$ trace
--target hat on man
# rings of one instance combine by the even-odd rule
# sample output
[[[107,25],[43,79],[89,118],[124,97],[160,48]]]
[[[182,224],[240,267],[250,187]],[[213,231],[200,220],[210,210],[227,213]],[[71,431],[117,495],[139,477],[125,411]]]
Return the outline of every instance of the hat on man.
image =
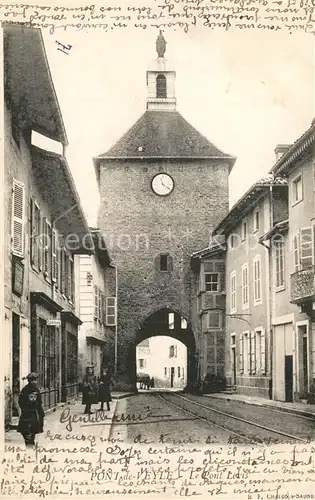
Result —
[[[38,374],[34,372],[32,372],[28,374],[27,377],[26,377],[29,382],[32,381],[37,380],[38,378]]]

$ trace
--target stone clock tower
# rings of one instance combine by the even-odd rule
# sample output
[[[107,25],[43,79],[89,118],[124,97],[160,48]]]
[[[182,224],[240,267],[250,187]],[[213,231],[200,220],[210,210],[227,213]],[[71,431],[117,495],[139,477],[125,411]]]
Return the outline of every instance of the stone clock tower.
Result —
[[[109,151],[94,158],[101,199],[98,224],[108,243],[111,255],[117,266],[118,282],[117,305],[117,360],[116,388],[133,390],[136,385],[136,345],[147,337],[158,335],[168,335],[182,341],[188,348],[188,385],[193,383],[196,375],[201,347],[198,315],[191,305],[196,294],[194,278],[190,265],[190,257],[193,252],[207,247],[211,230],[228,211],[228,177],[236,158],[224,153],[212,144],[184,119],[176,108],[175,83],[176,73],[165,58],[166,43],[161,32],[156,43],[158,56],[147,72],[146,79],[148,94],[145,112],[120,140]]]

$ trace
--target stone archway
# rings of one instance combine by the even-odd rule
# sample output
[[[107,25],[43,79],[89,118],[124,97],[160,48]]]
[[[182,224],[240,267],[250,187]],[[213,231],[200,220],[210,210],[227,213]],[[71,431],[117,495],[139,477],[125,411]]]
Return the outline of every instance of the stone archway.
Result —
[[[136,333],[136,346],[141,342],[151,337],[165,336],[173,338],[183,343],[187,349],[187,383],[186,390],[191,391],[196,381],[197,375],[196,348],[196,341],[191,326],[185,317],[181,316],[178,312],[168,308],[162,308],[152,314],[144,320],[142,325]],[[173,324],[170,325],[169,320],[169,315],[172,315],[173,319]],[[134,371],[136,377],[136,364],[134,359]]]

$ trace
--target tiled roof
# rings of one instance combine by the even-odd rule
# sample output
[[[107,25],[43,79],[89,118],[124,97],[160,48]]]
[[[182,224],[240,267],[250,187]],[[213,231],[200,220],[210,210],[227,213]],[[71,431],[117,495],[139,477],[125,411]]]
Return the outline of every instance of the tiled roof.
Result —
[[[224,153],[210,142],[191,125],[176,111],[146,111],[127,133],[110,149],[105,153],[98,156],[97,159],[150,158],[212,158],[225,159],[230,163],[231,169],[237,158]]]
[[[297,139],[279,159],[272,168],[270,172],[275,175],[280,175],[278,174],[286,175],[290,167],[293,167],[294,163],[305,151],[309,149],[313,150],[315,146],[315,119],[313,119],[310,127]]]
[[[234,205],[229,212],[225,218],[221,220],[214,230],[212,234],[223,233],[227,231],[237,223],[239,217],[243,214],[244,210],[249,209],[253,204],[257,202],[258,196],[271,186],[276,187],[283,186],[287,186],[287,180],[284,178],[279,176],[275,177],[270,174],[255,182],[249,189]]]

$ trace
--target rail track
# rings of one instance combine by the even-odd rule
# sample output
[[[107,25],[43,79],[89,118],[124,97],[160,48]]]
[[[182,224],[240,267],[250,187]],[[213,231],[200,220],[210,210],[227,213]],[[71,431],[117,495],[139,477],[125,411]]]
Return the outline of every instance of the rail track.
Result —
[[[221,425],[210,418],[209,414],[211,412],[219,416],[230,419],[230,420],[243,423],[246,428],[250,427],[254,427],[257,433],[257,429],[263,430],[269,434],[275,434],[283,439],[284,438],[297,442],[307,443],[308,439],[303,438],[299,436],[294,436],[283,431],[274,429],[252,421],[215,409],[209,406],[190,399],[177,393],[172,393],[172,397],[178,398],[193,406],[200,408],[209,415],[201,415],[182,407],[182,406],[175,403],[169,399],[159,394],[158,395],[165,403],[169,404],[179,410],[191,415],[198,419],[205,421],[225,431],[227,431],[232,435],[238,436],[242,441],[246,440],[252,444],[263,444],[262,440],[257,437],[255,441],[255,433],[250,437],[246,436],[246,434],[241,432],[237,432],[225,425]]]

